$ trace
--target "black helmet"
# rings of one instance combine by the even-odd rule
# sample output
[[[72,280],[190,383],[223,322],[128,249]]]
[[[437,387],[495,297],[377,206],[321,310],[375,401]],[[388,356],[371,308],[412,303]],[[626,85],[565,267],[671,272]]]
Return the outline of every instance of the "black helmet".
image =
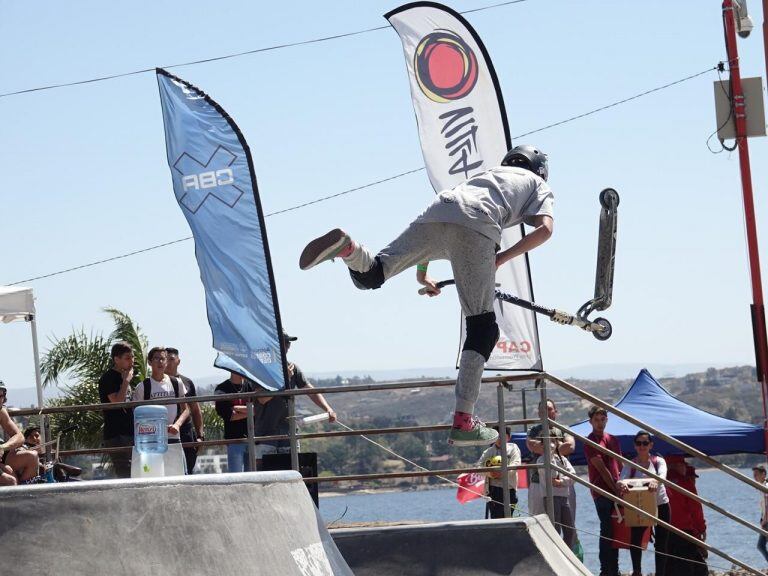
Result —
[[[548,177],[548,166],[547,155],[539,149],[530,145],[519,145],[510,150],[504,157],[501,163],[504,166],[517,166],[529,170],[538,175],[546,181]]]

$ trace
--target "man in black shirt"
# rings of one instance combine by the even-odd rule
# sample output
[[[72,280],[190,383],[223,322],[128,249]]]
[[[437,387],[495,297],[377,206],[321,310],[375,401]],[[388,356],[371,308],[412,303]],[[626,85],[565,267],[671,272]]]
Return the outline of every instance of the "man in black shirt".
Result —
[[[231,400],[222,399],[215,402],[215,409],[224,421],[224,436],[225,440],[247,438],[247,403],[245,399]],[[247,451],[247,443],[227,444],[228,472],[236,472],[251,471]],[[237,373],[230,372],[230,377],[215,388],[214,395],[252,392],[253,388],[252,384]]]
[[[284,397],[268,397],[266,398],[258,398],[259,402],[256,406],[256,423],[255,436],[287,435],[289,431],[288,416],[288,399]],[[257,444],[257,465],[260,465],[261,458],[266,454],[285,453],[290,452],[290,443],[287,439]],[[285,389],[312,388],[312,385],[297,365],[288,362],[288,381]],[[309,398],[324,411],[328,413],[330,422],[336,421],[336,414],[325,399],[322,394],[310,394]],[[298,337],[290,336],[283,331],[283,337],[286,353],[290,347],[291,342],[296,341]]]
[[[185,420],[182,424],[180,430],[180,442],[187,443],[199,441],[204,441],[204,433],[202,413],[199,404],[195,402],[190,402],[186,404],[190,408],[191,417]],[[165,349],[167,357],[167,362],[165,370],[166,375],[180,379],[185,386],[187,398],[196,397],[196,390],[193,381],[187,377],[178,373],[178,367],[180,364],[179,351],[175,348],[169,347]],[[184,451],[187,467],[187,474],[192,474],[197,459],[198,451],[198,447],[184,447]]]
[[[99,395],[101,403],[122,403],[130,400],[131,392],[131,384],[134,374],[134,354],[130,345],[125,342],[116,342],[111,349],[111,355],[112,367],[102,375],[99,381]],[[133,410],[127,409],[103,410],[104,424],[103,433],[104,447],[133,446]],[[129,450],[109,453],[114,472],[118,478],[131,478],[131,455]]]

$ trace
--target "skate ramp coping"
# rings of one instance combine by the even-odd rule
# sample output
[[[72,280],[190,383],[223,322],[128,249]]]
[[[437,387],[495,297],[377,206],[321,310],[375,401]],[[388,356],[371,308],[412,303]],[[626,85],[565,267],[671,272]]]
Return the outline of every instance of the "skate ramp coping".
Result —
[[[0,488],[0,573],[4,576],[48,576],[52,574],[87,576],[224,576],[232,574],[254,574],[276,576],[354,576],[329,536],[297,471],[171,477],[139,480],[118,480],[54,484]]]
[[[331,534],[339,550],[356,576],[488,576],[493,575],[520,576],[591,576],[591,574],[568,548],[545,515],[523,518],[427,524],[374,528],[354,528],[331,530]]]

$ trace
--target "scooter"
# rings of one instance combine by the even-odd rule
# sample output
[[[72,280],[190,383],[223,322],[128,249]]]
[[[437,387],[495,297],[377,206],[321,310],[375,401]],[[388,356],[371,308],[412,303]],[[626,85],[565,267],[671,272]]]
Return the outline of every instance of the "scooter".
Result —
[[[594,297],[579,308],[578,312],[574,315],[555,309],[542,306],[497,289],[495,295],[497,299],[548,317],[555,323],[574,326],[591,333],[597,339],[601,341],[608,340],[612,334],[612,325],[607,319],[600,317],[591,320],[587,317],[594,311],[603,311],[610,307],[612,298],[618,215],[617,210],[620,199],[617,191],[611,188],[600,191],[599,200],[601,207]],[[456,284],[454,279],[437,282],[435,286],[439,288]],[[421,288],[419,294],[426,294],[427,288]]]

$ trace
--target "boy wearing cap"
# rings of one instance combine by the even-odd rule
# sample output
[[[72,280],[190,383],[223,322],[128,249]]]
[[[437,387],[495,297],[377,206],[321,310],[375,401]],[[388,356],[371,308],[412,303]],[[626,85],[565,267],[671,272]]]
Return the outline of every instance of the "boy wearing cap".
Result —
[[[760,525],[764,530],[768,530],[768,494],[759,491],[761,517],[760,515]],[[765,465],[760,464],[752,468],[754,480],[759,483],[768,488],[768,484],[766,481],[767,473]],[[757,544],[758,549],[768,563],[768,551],[766,548],[766,537],[760,534]]]
[[[256,407],[256,423],[255,436],[287,435],[289,431],[288,418],[288,397],[267,397],[258,399],[259,403]],[[301,388],[314,388],[310,382],[296,364],[288,362],[288,380],[286,384],[286,390]],[[290,444],[286,439],[257,444],[257,465],[259,465],[263,455],[288,452],[290,448]],[[336,415],[322,394],[309,394],[309,399],[329,415],[330,422],[335,421]],[[283,335],[284,346],[287,355],[291,342],[297,341],[297,337],[288,335],[284,330]]]

